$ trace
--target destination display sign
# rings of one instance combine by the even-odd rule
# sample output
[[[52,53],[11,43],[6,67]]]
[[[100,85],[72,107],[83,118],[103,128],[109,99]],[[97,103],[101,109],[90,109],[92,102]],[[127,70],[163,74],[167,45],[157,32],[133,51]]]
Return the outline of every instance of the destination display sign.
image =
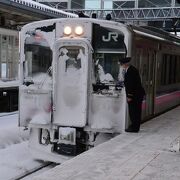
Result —
[[[121,32],[117,30],[104,27],[100,26],[101,25],[94,24],[93,29],[93,38],[92,42],[93,44],[93,48],[96,50],[103,50],[120,51],[125,51],[124,36]]]

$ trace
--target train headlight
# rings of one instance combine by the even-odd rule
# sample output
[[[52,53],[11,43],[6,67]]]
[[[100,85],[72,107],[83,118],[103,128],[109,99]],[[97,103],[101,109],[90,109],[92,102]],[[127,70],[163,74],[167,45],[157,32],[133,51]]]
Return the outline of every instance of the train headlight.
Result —
[[[75,28],[75,34],[78,35],[82,35],[84,31],[82,26],[78,26],[76,27]]]
[[[64,26],[64,34],[66,35],[70,35],[72,32],[72,28],[70,26],[66,26],[65,28]]]

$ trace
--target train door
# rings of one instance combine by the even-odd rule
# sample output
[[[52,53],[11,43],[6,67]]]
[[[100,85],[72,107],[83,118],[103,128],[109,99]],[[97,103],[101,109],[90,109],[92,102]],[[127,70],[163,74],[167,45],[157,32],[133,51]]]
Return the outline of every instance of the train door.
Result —
[[[140,72],[142,79],[142,83],[145,90],[146,94],[145,100],[143,101],[142,108],[142,114],[143,118],[147,118],[152,116],[154,113],[154,99],[155,79],[154,80],[155,72],[155,63],[156,55],[155,51],[151,50],[143,50],[142,55],[140,59]]]
[[[88,72],[90,68],[87,63],[90,63],[90,59],[91,51],[89,47],[88,42],[81,40],[62,40],[55,43],[54,60],[55,64],[54,66],[55,70],[54,81],[54,103],[55,107],[54,116],[54,123],[63,126],[83,127],[86,125],[87,115],[87,104],[88,82]]]

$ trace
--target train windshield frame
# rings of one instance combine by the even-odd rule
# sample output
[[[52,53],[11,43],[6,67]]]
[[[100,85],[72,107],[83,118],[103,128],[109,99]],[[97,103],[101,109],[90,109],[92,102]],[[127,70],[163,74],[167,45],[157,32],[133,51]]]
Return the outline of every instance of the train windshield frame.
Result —
[[[104,25],[97,24],[93,24],[93,33],[92,44],[94,51],[95,78],[97,84],[101,83],[106,84],[114,84],[118,81],[120,69],[119,59],[126,56],[127,52],[127,48],[125,43],[124,40],[124,33],[117,29],[114,29],[108,26]]]

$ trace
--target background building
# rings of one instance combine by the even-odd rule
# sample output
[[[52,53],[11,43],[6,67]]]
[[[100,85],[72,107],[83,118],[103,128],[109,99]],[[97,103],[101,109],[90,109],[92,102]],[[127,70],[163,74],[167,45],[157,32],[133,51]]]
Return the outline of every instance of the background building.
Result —
[[[51,6],[55,6],[64,9],[110,9],[129,8],[143,8],[162,7],[175,7],[180,6],[180,4],[175,0],[125,0],[127,1],[123,0],[37,0],[37,2],[39,2],[51,5]]]
[[[168,31],[180,31],[179,19],[180,17],[180,5],[177,0],[121,0],[36,0],[41,3],[42,3],[61,9],[65,9],[66,11],[70,11],[76,13],[82,10],[86,14],[90,16],[95,13],[98,17],[96,18],[105,19],[106,15],[110,14],[114,20],[126,23],[144,25],[148,25],[164,29]]]

